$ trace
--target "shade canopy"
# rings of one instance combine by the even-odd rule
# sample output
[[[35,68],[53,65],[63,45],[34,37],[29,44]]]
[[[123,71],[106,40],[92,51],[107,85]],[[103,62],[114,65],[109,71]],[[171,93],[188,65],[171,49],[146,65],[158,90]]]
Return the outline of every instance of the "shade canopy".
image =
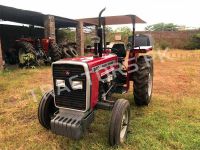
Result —
[[[43,27],[44,25],[44,17],[47,16],[47,15],[37,12],[25,10],[15,8],[11,7],[5,6],[0,5],[0,19],[4,21],[8,21],[20,23],[25,24],[34,25]],[[57,16],[51,15],[55,17],[55,22],[56,28],[74,27],[77,25],[78,21],[70,19]]]
[[[132,19],[135,18],[135,23],[147,23],[138,17],[134,15],[124,15],[122,16],[107,16],[103,17],[105,20],[105,25],[114,25],[127,24],[131,24],[133,23]],[[81,21],[88,25],[98,25],[98,18],[85,18],[83,19],[78,19],[76,20]]]

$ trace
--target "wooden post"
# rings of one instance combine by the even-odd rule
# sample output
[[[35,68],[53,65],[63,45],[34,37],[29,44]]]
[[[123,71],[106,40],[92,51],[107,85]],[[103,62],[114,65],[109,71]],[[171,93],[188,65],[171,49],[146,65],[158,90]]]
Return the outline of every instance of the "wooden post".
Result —
[[[79,22],[77,25],[76,32],[76,37],[77,49],[78,53],[80,56],[84,56],[84,37],[83,26],[83,22]]]

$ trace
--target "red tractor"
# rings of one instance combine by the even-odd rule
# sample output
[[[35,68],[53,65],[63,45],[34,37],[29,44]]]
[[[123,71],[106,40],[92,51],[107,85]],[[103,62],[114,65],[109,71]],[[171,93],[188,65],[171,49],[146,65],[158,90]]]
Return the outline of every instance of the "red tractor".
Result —
[[[73,47],[67,46],[63,47],[59,47],[56,43],[54,39],[37,39],[35,40],[31,38],[21,38],[17,40],[16,39],[15,48],[18,52],[19,64],[21,67],[25,66],[40,65],[42,62],[46,64],[51,64],[51,63],[59,60],[62,58],[76,57],[77,55],[76,51]]]
[[[126,140],[130,117],[130,106],[129,101],[122,98],[115,101],[110,99],[111,93],[126,93],[129,89],[131,80],[133,82],[133,93],[135,104],[139,106],[148,105],[151,101],[153,82],[153,61],[151,56],[145,55],[139,56],[139,53],[145,53],[152,50],[152,46],[146,45],[142,46],[138,44],[136,48],[134,31],[137,20],[135,15],[125,16],[125,18],[132,18],[133,27],[132,46],[130,49],[128,67],[124,67],[123,64],[126,54],[125,49],[121,49],[121,46],[113,48],[109,48],[103,47],[103,38],[105,41],[105,33],[103,32],[102,25],[105,26],[105,21],[103,24],[101,15],[105,8],[99,13],[99,23],[97,31],[98,36],[95,40],[95,52],[94,56],[81,57],[64,59],[53,63],[52,65],[53,85],[53,89],[45,94],[43,96],[39,105],[38,112],[38,118],[41,125],[45,128],[50,130],[57,135],[61,135],[75,139],[79,139],[82,137],[86,130],[93,121],[95,116],[95,111],[99,109],[112,110],[109,131],[109,142],[111,146],[121,144]],[[111,52],[109,53],[108,48]]]

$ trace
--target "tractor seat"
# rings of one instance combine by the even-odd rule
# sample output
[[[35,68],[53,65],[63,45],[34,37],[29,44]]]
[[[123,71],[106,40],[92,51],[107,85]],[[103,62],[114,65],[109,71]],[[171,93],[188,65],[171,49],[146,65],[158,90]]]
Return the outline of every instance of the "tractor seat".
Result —
[[[118,57],[121,58],[125,58],[126,56],[126,50],[125,45],[121,43],[116,43],[118,44],[114,44],[112,48],[112,53],[113,51],[116,55],[117,54]],[[116,50],[117,50],[117,51],[116,52]]]
[[[125,45],[121,43],[116,43],[118,44],[114,44],[112,48],[112,52],[116,54],[118,57],[118,62],[122,64],[124,62],[126,55],[126,50]]]

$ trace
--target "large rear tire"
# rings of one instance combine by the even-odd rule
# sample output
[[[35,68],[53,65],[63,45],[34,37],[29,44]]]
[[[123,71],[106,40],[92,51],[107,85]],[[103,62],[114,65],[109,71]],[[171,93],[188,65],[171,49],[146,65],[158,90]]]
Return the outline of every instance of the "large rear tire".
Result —
[[[63,46],[63,58],[73,58],[78,56],[78,54],[75,48],[71,46],[67,45],[68,46]]]
[[[152,95],[153,85],[153,60],[151,56],[146,55],[144,56],[140,56],[138,59],[137,63],[138,67],[138,69],[134,74],[134,78],[133,76],[134,82],[134,90],[133,92],[135,104],[139,106],[147,105],[150,103]]]
[[[130,105],[128,100],[122,99],[120,99],[116,101],[113,108],[112,113],[110,124],[109,133],[109,142],[111,146],[118,145],[124,143],[127,137],[128,127],[129,127],[130,115]]]
[[[18,52],[19,66],[19,67],[23,67],[27,66],[27,67],[36,65],[37,63],[36,59],[36,55],[35,50],[32,44],[28,42],[22,41],[24,42],[19,42],[18,41],[17,46],[16,48]]]
[[[50,91],[44,94],[39,104],[38,111],[38,116],[39,122],[44,128],[49,129],[50,129],[50,124],[51,118],[58,109],[58,108],[55,107],[54,102],[54,94],[53,90]]]
[[[50,55],[52,63],[53,62],[60,60],[62,57],[62,52],[58,45],[57,44],[53,42],[54,43],[50,43],[49,55]]]

